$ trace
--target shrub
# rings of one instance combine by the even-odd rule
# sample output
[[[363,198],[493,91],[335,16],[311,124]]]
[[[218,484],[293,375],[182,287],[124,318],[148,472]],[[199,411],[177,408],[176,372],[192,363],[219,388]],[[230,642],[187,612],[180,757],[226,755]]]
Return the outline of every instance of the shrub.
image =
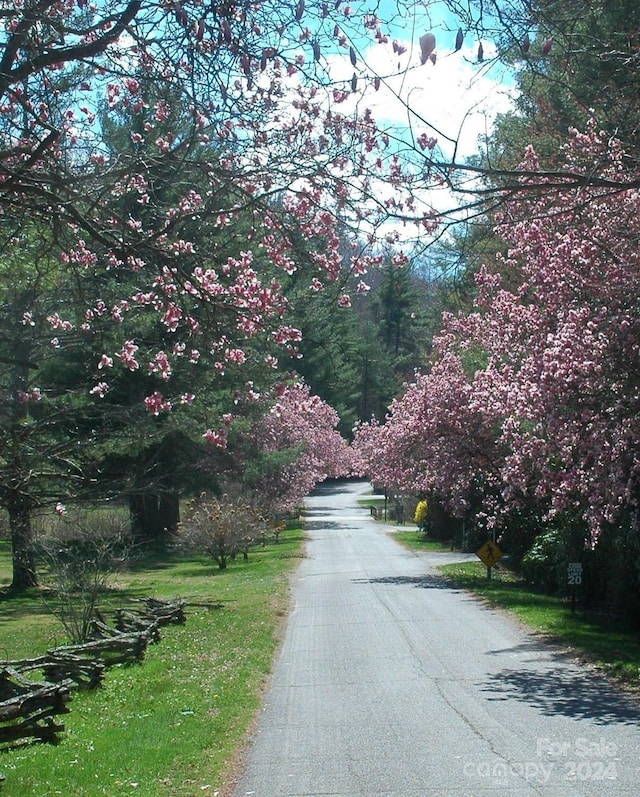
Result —
[[[229,558],[233,560],[240,552],[247,560],[250,547],[264,534],[264,521],[257,509],[245,500],[224,495],[220,499],[202,497],[197,501],[192,502],[188,510],[188,519],[180,525],[178,532],[178,546],[190,551],[205,552],[211,555],[221,569],[226,569]]]
[[[46,564],[45,578],[49,587],[45,600],[47,607],[62,624],[73,643],[81,643],[90,639],[92,622],[98,615],[98,601],[112,576],[122,568],[131,551],[128,523],[118,514],[95,511],[78,515],[57,517],[48,521],[48,532],[39,537],[38,552]]]

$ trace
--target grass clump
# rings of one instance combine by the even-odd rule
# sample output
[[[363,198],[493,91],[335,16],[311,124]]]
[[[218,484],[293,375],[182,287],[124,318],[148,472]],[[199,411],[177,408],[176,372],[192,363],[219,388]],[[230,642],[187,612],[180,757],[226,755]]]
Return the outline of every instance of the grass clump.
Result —
[[[283,531],[279,542],[252,550],[249,561],[240,561],[221,571],[209,556],[139,558],[118,577],[118,582],[102,599],[100,609],[108,617],[111,610],[148,596],[166,600],[178,598],[186,601],[187,624],[163,627],[160,643],[149,646],[143,663],[110,668],[100,690],[76,694],[64,719],[66,728],[57,747],[35,743],[0,753],[0,769],[7,778],[2,788],[13,797],[85,797],[137,795],[141,797],[183,797],[206,794],[226,795],[233,758],[259,705],[261,691],[269,672],[278,645],[279,629],[288,604],[289,577],[304,539],[299,527]],[[36,590],[27,595],[2,601],[2,638],[7,658],[37,656],[61,641],[56,620],[47,613]]]

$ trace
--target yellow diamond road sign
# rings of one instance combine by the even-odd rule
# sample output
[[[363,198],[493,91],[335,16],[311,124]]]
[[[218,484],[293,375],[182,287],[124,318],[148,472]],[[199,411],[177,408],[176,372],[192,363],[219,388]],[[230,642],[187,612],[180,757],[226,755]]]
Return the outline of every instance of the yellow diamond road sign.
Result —
[[[476,554],[488,568],[489,568],[496,564],[504,554],[499,547],[492,541],[486,541],[476,553]]]

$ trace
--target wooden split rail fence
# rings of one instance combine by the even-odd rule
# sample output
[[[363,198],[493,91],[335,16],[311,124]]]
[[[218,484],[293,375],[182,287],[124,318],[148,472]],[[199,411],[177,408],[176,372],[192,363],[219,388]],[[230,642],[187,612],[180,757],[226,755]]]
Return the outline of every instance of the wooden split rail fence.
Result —
[[[0,746],[12,745],[25,740],[35,740],[53,743],[58,742],[58,734],[64,731],[64,724],[55,718],[70,711],[68,704],[72,698],[72,690],[78,688],[95,688],[102,682],[106,668],[116,664],[140,662],[144,657],[148,644],[160,641],[160,626],[171,624],[182,624],[186,621],[184,601],[166,602],[148,598],[140,612],[120,609],[115,612],[115,627],[108,626],[103,620],[95,620],[92,625],[93,639],[84,643],[58,647],[37,658],[6,662],[0,666]],[[40,678],[33,677],[40,671]]]

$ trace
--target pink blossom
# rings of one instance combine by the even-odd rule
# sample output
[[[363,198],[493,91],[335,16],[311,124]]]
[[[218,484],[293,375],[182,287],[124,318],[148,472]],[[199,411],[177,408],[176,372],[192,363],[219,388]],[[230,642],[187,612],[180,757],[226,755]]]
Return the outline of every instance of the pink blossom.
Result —
[[[296,450],[300,453],[287,464],[260,476],[255,486],[274,511],[284,511],[298,505],[313,487],[327,477],[336,477],[348,473],[350,469],[349,447],[336,430],[338,419],[337,413],[317,396],[313,396],[308,387],[300,383],[289,385],[281,382],[276,389],[275,396],[261,398],[264,413],[257,418],[249,435],[252,450],[267,452]]]
[[[281,325],[273,334],[274,341],[280,345],[291,342],[299,342],[302,338],[302,334],[299,329],[285,325]]]
[[[144,402],[145,406],[150,413],[155,416],[159,415],[161,411],[170,412],[172,408],[170,402],[164,399],[163,395],[160,392],[156,391],[149,396],[145,397]]]
[[[148,367],[149,373],[154,373],[159,375],[161,379],[166,381],[170,378],[172,371],[169,360],[165,352],[159,351],[156,355],[154,360],[148,363]]]
[[[170,117],[170,108],[168,104],[165,100],[158,100],[155,106],[154,114],[156,121],[167,121]]]
[[[135,358],[135,354],[138,350],[138,346],[132,341],[126,341],[121,350],[117,355],[128,369],[132,371],[139,369],[139,364]]]
[[[210,443],[219,448],[226,448],[227,444],[227,438],[224,430],[220,432],[216,432],[211,429],[207,429],[203,436],[205,440]]]
[[[109,385],[105,382],[99,382],[89,391],[90,395],[94,395],[100,397],[98,398],[103,398],[109,390]]]
[[[425,133],[423,133],[418,137],[417,142],[419,146],[422,150],[429,149],[431,150],[434,149],[437,143],[437,139],[429,136]]]
[[[47,320],[50,324],[52,329],[57,329],[65,331],[70,331],[73,329],[73,325],[70,321],[61,319],[58,313],[55,313],[47,317]]]
[[[637,441],[640,436],[638,387],[638,315],[630,298],[639,294],[640,255],[635,244],[640,233],[640,195],[637,190],[606,191],[585,185],[558,193],[527,191],[510,199],[496,229],[504,243],[504,254],[478,272],[476,308],[465,315],[445,315],[441,334],[434,342],[433,364],[427,373],[419,375],[392,404],[384,424],[362,424],[356,432],[353,457],[358,470],[388,486],[436,493],[456,515],[464,516],[480,493],[483,507],[476,519],[487,526],[498,524],[506,513],[533,505],[544,520],[566,512],[583,521],[594,544],[602,528],[636,509],[638,489]],[[604,180],[619,180],[619,146],[612,138],[600,136],[592,123],[584,133],[574,132],[563,154],[570,173],[592,175],[596,163]],[[535,188],[547,178],[534,174],[538,167],[534,152],[526,152],[527,186]],[[509,275],[509,287],[503,285],[502,274]]]
[[[235,364],[242,365],[246,360],[246,355],[244,351],[237,348],[233,349],[227,348],[225,351],[225,357],[227,361]]]

